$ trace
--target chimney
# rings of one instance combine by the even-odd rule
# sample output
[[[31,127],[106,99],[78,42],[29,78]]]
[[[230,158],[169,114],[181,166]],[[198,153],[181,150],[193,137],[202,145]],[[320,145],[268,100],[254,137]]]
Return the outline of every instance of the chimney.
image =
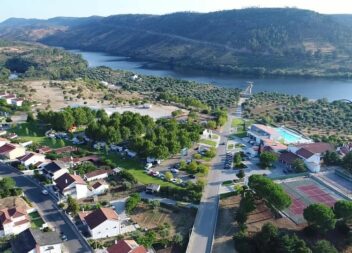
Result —
[[[68,180],[66,178],[65,181],[66,185],[68,182]]]

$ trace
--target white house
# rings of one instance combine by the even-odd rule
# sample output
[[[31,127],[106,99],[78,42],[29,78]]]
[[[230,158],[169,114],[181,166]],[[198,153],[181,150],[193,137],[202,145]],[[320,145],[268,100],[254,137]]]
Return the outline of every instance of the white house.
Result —
[[[17,234],[21,232],[30,227],[30,220],[28,214],[28,212],[31,208],[23,198],[15,196],[17,197],[6,197],[0,199],[0,236],[3,236]]]
[[[270,140],[278,140],[280,139],[280,135],[278,131],[276,129],[269,126],[264,125],[260,124],[253,124],[247,132],[247,135],[252,139],[254,139],[257,144],[260,144],[261,143],[263,139]]]
[[[90,192],[86,183],[79,175],[74,175],[66,173],[58,178],[54,181],[60,192],[63,196],[68,196],[69,194],[72,198],[79,199],[85,198],[91,195],[91,192]]]
[[[11,104],[16,106],[21,107],[23,103],[24,100],[20,99],[12,99],[11,102]]]
[[[14,94],[8,94],[1,97],[1,98],[5,100],[7,104],[10,104],[8,105],[12,104],[12,100],[16,99],[16,95]]]
[[[121,223],[116,212],[110,208],[100,208],[96,210],[91,212],[79,212],[79,216],[81,220],[87,227],[91,235],[91,239],[97,239],[111,237],[121,234]]]
[[[0,136],[0,147],[8,143],[9,143],[11,142],[7,139],[5,138],[1,138]]]
[[[204,129],[202,133],[202,138],[207,139],[211,138],[213,134],[212,130],[208,129]]]
[[[43,232],[37,229],[28,228],[30,229],[27,229],[11,240],[11,247],[13,253],[43,253],[47,252],[54,253],[62,253],[62,241],[59,234],[53,231],[49,232]]]
[[[288,147],[288,150],[293,153],[300,157],[304,162],[309,170],[312,172],[319,172],[323,156],[327,151],[334,151],[334,147],[330,144],[321,142],[317,143],[310,143],[297,145],[293,145]]]
[[[69,173],[68,166],[68,165],[59,161],[54,161],[52,162],[51,162],[42,166],[42,173],[48,178],[54,180],[58,179],[58,178],[67,173]]]
[[[113,172],[110,170],[99,169],[101,170],[96,170],[92,172],[88,173],[84,175],[84,179],[89,182],[91,181],[103,179],[107,178]]]
[[[109,184],[104,181],[100,180],[102,181],[98,181],[94,183],[91,187],[91,191],[93,195],[101,195],[107,192],[109,188]]]
[[[39,162],[42,163],[45,161],[45,156],[42,154],[30,152],[21,157],[19,157],[19,161],[26,167],[39,163]]]
[[[15,144],[14,144],[7,143],[0,147],[0,157],[12,160],[22,156],[25,155],[25,149],[23,146]]]

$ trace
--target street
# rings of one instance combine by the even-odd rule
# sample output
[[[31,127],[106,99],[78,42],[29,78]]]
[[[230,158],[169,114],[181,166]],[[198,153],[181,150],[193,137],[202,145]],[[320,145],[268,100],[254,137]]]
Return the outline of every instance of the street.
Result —
[[[224,162],[226,154],[226,145],[219,145],[216,156],[213,161],[213,166],[208,176],[207,181],[199,207],[191,236],[189,242],[186,253],[210,253],[212,248],[212,243],[215,231],[216,223],[218,212],[218,204],[219,198],[218,194],[219,188],[224,178],[226,178],[226,172],[224,172]],[[227,122],[220,133],[221,138],[220,143],[227,142],[227,138],[230,133],[231,125],[234,115],[230,114]],[[238,117],[238,112],[236,112],[236,113]]]
[[[89,246],[79,233],[73,226],[69,221],[66,215],[62,214],[56,207],[55,201],[48,195],[43,195],[41,190],[43,190],[25,176],[19,173],[13,168],[4,164],[0,164],[0,177],[12,177],[16,181],[16,185],[22,189],[27,197],[33,202],[34,202],[40,213],[46,222],[54,229],[59,233],[64,233],[67,237],[68,241],[64,242],[64,248],[70,253],[80,253],[93,252]]]

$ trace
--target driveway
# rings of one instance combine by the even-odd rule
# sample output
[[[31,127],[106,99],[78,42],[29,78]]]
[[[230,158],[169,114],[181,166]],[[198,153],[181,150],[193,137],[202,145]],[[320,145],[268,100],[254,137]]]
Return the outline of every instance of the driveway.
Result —
[[[54,229],[59,233],[64,233],[67,237],[68,240],[64,243],[64,247],[66,248],[69,253],[81,253],[92,252],[92,250],[83,238],[79,233],[73,226],[68,219],[66,215],[59,211],[54,200],[52,199],[50,195],[43,195],[41,192],[41,188],[25,176],[19,173],[13,168],[4,164],[0,164],[0,177],[12,177],[15,181],[17,186],[23,189],[25,194],[36,206],[46,222]]]

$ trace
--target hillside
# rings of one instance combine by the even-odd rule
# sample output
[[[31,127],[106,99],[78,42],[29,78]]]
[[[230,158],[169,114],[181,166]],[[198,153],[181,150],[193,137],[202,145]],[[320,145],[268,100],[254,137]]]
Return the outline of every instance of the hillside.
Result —
[[[0,26],[0,37],[14,39],[39,41],[48,45],[87,50],[102,51],[112,54],[128,56],[138,59],[151,61],[166,68],[189,68],[232,73],[253,74],[328,76],[350,76],[352,72],[352,63],[348,60],[352,53],[352,28],[340,17],[319,14],[311,11],[287,8],[262,9],[258,8],[235,10],[207,13],[177,13],[165,15],[119,15],[103,18],[99,17],[83,18],[58,18],[45,21],[31,20],[27,22],[16,20],[8,20]]]
[[[87,70],[87,62],[82,59],[80,55],[72,54],[64,50],[31,43],[17,43],[0,40],[0,80],[7,80],[10,71],[20,73],[21,77],[36,78],[44,77],[54,79],[70,79],[76,77],[78,72],[79,73]]]

